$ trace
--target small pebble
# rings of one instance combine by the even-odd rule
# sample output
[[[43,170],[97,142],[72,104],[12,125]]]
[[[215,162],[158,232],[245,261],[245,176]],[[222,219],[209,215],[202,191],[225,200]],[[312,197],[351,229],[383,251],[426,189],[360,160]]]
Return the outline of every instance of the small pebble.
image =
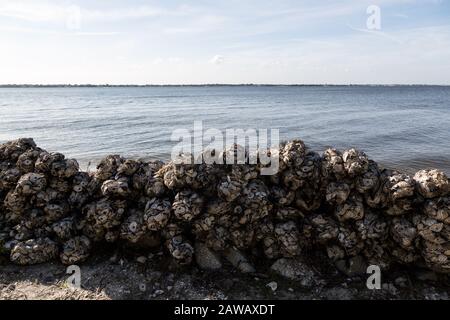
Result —
[[[273,281],[269,283],[265,286],[269,287],[274,293],[277,290],[278,286],[277,282]]]
[[[139,287],[140,291],[145,292],[146,290],[146,285],[144,284],[140,284]]]
[[[136,260],[138,263],[145,264],[147,260],[148,259],[144,256],[139,256]]]

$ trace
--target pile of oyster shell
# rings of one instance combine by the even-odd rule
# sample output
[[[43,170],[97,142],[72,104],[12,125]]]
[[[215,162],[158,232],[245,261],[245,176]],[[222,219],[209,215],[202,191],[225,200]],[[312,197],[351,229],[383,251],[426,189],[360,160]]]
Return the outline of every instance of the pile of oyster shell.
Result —
[[[321,155],[308,149],[301,140],[293,140],[279,147],[280,169],[276,175],[266,176],[260,174],[261,165],[183,164],[126,159],[117,155],[109,155],[100,162],[95,172],[81,172],[76,160],[38,148],[32,139],[20,139],[0,145],[0,254],[8,255],[12,262],[23,265],[40,263],[58,258],[65,264],[81,263],[102,243],[134,245],[144,248],[161,247],[180,264],[190,264],[195,256],[194,243],[201,242],[219,255],[231,248],[259,258],[274,259],[281,257],[294,257],[315,250],[321,250],[333,261],[348,259],[355,256],[364,257],[367,262],[387,268],[393,264],[425,265],[438,272],[450,273],[450,185],[448,177],[438,170],[421,170],[412,177],[404,173],[382,168],[360,151],[351,149],[342,153],[334,149],[328,149]],[[236,154],[236,150],[229,150],[222,155]]]

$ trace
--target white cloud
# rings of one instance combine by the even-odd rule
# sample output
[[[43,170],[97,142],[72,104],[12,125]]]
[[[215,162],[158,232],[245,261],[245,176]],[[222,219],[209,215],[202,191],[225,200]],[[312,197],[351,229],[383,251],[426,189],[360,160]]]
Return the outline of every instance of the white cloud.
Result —
[[[163,63],[164,61],[165,60],[161,58],[157,58],[155,59],[151,62],[155,65],[159,65]]]
[[[120,32],[72,32],[68,33],[64,33],[70,36],[113,36],[123,34]]]
[[[4,47],[0,52],[0,82],[66,82],[167,83],[241,83],[246,82],[267,83],[351,83],[424,82],[428,83],[449,82],[450,60],[450,27],[412,29],[432,22],[433,13],[416,13],[408,6],[423,5],[419,0],[376,0],[381,7],[400,5],[385,11],[387,22],[381,31],[365,30],[366,8],[373,0],[315,2],[311,0],[273,2],[267,0],[243,2],[233,1],[221,1],[196,7],[158,2],[157,6],[141,4],[145,1],[109,2],[105,1],[57,0],[0,0],[0,30]],[[81,28],[65,29],[69,8],[73,3],[80,5]],[[404,21],[402,13],[408,13],[411,17]],[[441,18],[433,23],[444,23]],[[409,23],[402,29],[401,22]],[[355,25],[352,30],[345,25]],[[431,5],[433,0],[425,0]]]
[[[404,19],[408,19],[409,17],[408,15],[400,13],[395,13],[397,14],[393,14],[392,16],[398,18]]]
[[[213,64],[218,65],[223,64],[225,62],[225,58],[221,55],[216,55],[210,59],[209,62]]]
[[[114,20],[112,21],[131,19],[147,18],[170,14],[178,14],[181,12],[173,11],[168,11],[161,8],[156,7],[144,6],[138,7],[133,7],[125,9],[101,10],[96,10],[82,9],[82,13],[85,18],[89,20],[99,21],[100,20]]]
[[[152,60],[151,64],[156,66],[159,65],[166,65],[164,66],[170,65],[179,64],[183,63],[184,59],[180,57],[169,57],[163,58],[159,57],[157,58]]]
[[[69,10],[69,6],[65,6],[50,4],[44,2],[38,3],[40,2],[22,1],[24,2],[14,1],[0,1],[0,16],[8,17],[13,18],[35,22],[52,21],[60,21],[66,19]]]
[[[163,31],[164,33],[169,34],[182,34],[195,33],[203,31],[202,29],[196,28],[191,28],[179,27],[177,28],[165,28]]]

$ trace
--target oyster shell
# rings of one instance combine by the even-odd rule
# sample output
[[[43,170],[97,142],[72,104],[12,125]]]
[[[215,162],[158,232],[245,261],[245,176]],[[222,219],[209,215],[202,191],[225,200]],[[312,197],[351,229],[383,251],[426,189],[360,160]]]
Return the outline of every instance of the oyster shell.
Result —
[[[60,259],[62,263],[66,265],[70,265],[80,263],[86,260],[90,253],[91,247],[91,243],[89,239],[85,236],[78,236],[68,240],[63,244],[63,248],[60,254]]]
[[[369,160],[367,156],[364,152],[352,148],[352,149],[347,150],[343,153],[342,157],[344,164],[345,170],[350,177],[354,177],[366,173],[369,168]]]
[[[450,191],[450,183],[448,177],[444,173],[440,171],[435,169],[429,170],[421,170],[416,173],[413,178],[415,182],[417,190],[423,197],[428,198],[432,198],[447,195]]]
[[[165,199],[153,198],[148,201],[145,208],[145,213],[143,218],[145,222],[148,229],[152,231],[157,231],[162,229],[166,226],[169,221],[171,214],[172,205],[169,199]]]
[[[171,239],[167,241],[167,247],[169,252],[178,263],[182,265],[186,265],[191,263],[194,255],[194,249],[192,245],[188,242],[181,236],[176,236]]]
[[[275,237],[278,241],[281,255],[285,257],[293,257],[299,255],[301,249],[300,238],[300,234],[296,224],[292,221],[287,221],[289,222],[285,222],[277,224],[274,229]]]
[[[188,222],[197,216],[202,212],[204,204],[204,199],[197,193],[193,191],[188,190],[184,190],[177,193],[173,202],[172,207],[175,217],[180,220]]]
[[[128,216],[122,223],[120,227],[120,238],[128,241],[132,243],[137,243],[146,235],[147,231],[147,225],[144,218],[144,214],[141,210],[135,209],[130,209],[130,212]]]
[[[39,192],[44,190],[47,184],[47,181],[45,175],[36,173],[29,173],[22,176],[17,183],[15,191],[18,195],[28,196],[29,195],[33,195]]]
[[[322,175],[327,178],[331,177],[335,179],[340,179],[345,177],[346,173],[344,165],[344,161],[341,154],[337,149],[329,148],[323,153],[322,158]]]
[[[288,167],[296,167],[302,165],[306,151],[306,147],[303,141],[299,139],[288,142],[280,151],[280,161],[284,162]]]

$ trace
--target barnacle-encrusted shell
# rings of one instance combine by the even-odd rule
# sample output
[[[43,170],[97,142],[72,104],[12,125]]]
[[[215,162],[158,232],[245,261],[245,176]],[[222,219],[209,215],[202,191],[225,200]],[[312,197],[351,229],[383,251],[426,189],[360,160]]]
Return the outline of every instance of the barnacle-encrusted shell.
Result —
[[[62,264],[69,265],[79,263],[85,261],[89,255],[91,247],[91,243],[89,239],[85,236],[78,236],[73,238],[72,238],[67,241],[63,244],[63,248],[60,257]]]
[[[417,230],[411,222],[405,218],[394,218],[391,223],[390,232],[394,241],[396,241],[399,246],[404,249],[410,251],[414,250],[414,242],[416,239],[418,234]]]
[[[335,210],[335,214],[339,221],[356,220],[362,219],[364,217],[364,213],[363,198],[357,194],[353,194],[344,202],[338,205]]]
[[[132,243],[137,243],[146,233],[147,229],[147,225],[144,219],[144,214],[141,210],[131,209],[128,217],[122,223],[120,227],[120,238],[128,241]]]
[[[146,223],[148,229],[153,231],[157,231],[163,229],[167,224],[170,218],[172,205],[168,199],[162,199],[154,198],[149,200],[145,208],[144,220]]]
[[[322,158],[322,175],[326,177],[332,176],[339,179],[345,176],[346,172],[344,166],[344,162],[341,153],[335,149],[331,148],[326,150],[323,154]]]
[[[304,142],[301,140],[294,140],[287,143],[281,151],[280,149],[280,160],[287,164],[289,167],[299,166],[303,163],[305,154],[306,152],[306,148]]]
[[[232,209],[232,203],[228,201],[224,201],[221,199],[213,199],[207,203],[206,208],[208,215],[229,215]]]
[[[290,257],[298,255],[300,252],[301,248],[299,231],[296,224],[292,220],[287,222],[281,223],[276,225],[274,230],[275,236],[280,245],[280,251],[283,256]]]
[[[102,184],[101,189],[102,194],[107,197],[125,197],[129,195],[130,193],[130,189],[128,183],[128,179],[126,178],[119,178],[121,179],[113,180],[107,180]]]
[[[37,193],[43,190],[46,186],[47,182],[46,178],[43,174],[33,173],[30,173],[23,175],[19,180],[15,189],[16,193],[20,195],[32,195]]]
[[[349,197],[350,193],[351,190],[349,185],[345,183],[333,182],[327,186],[326,193],[326,199],[329,203],[338,205],[344,203],[347,199]]]
[[[79,169],[79,165],[77,161],[73,159],[64,159],[66,160],[58,161],[54,161],[51,166],[51,171],[50,171],[52,176],[60,178],[70,178],[74,176],[78,171]]]
[[[36,144],[32,138],[21,138],[16,140],[10,141],[0,145],[0,160],[10,160],[16,162],[20,155],[30,149],[36,149]]]
[[[141,163],[138,169],[134,173],[131,178],[132,184],[134,189],[138,191],[142,191],[143,190],[146,195],[150,197],[160,196],[163,195],[166,189],[163,178],[155,174],[162,168],[164,164],[159,161],[154,161],[152,162]]]
[[[450,225],[450,197],[441,197],[437,198],[428,200],[424,203],[423,212],[428,216],[434,219],[445,223]]]
[[[40,153],[38,158],[35,163],[35,168],[37,172],[47,174],[51,172],[52,166],[54,162],[57,162],[64,161],[65,157],[63,154],[59,153],[49,153],[45,151],[44,151]]]
[[[414,194],[414,183],[412,179],[408,175],[404,174],[394,174],[388,178],[388,182],[387,187],[389,191],[390,196],[393,201],[403,198],[411,196]]]
[[[254,222],[258,220],[267,216],[272,208],[272,205],[269,200],[269,191],[263,181],[259,180],[253,180],[242,190],[242,196],[238,199],[243,208],[243,217],[246,221],[250,222]]]
[[[429,267],[433,270],[437,272],[450,273],[450,241],[443,244],[438,244],[430,242],[425,242],[423,246],[422,255],[426,262]]]
[[[39,156],[41,152],[41,150],[35,149],[29,149],[20,155],[16,163],[16,166],[23,174],[33,172],[35,167],[35,163]]]
[[[292,204],[295,199],[295,192],[291,190],[287,190],[277,185],[274,185],[270,190],[270,195],[273,200],[275,204],[282,206],[287,206],[291,204]]]
[[[52,230],[55,234],[58,239],[61,240],[66,240],[70,238],[74,235],[75,231],[75,225],[74,218],[72,217],[68,217],[56,222],[52,224]]]
[[[18,264],[23,265],[27,265],[36,264],[48,261],[53,259],[57,256],[58,252],[58,248],[56,243],[48,238],[40,238],[36,239],[31,239],[23,242],[19,242],[12,248],[10,256],[11,261]]]
[[[13,189],[16,185],[21,176],[21,173],[19,169],[15,167],[11,168],[7,168],[6,170],[0,170],[0,191],[2,190],[7,191],[5,190]]]
[[[233,176],[227,176],[222,178],[220,182],[218,183],[217,190],[219,197],[220,197],[228,202],[230,202],[236,199],[237,199],[241,192],[243,187],[245,186],[247,182],[241,180],[237,177]]]
[[[186,221],[191,221],[192,219],[200,214],[203,208],[204,203],[204,199],[197,193],[189,190],[179,191],[175,197],[172,207],[174,214],[179,220]]]
[[[343,153],[342,158],[344,163],[344,167],[348,175],[352,177],[363,174],[368,170],[369,166],[369,160],[366,154],[363,152],[352,148],[348,150]]]
[[[192,245],[185,240],[184,240],[182,236],[176,236],[167,241],[167,247],[170,253],[179,264],[183,265],[190,264],[192,261],[194,253],[194,249]]]
[[[275,218],[278,220],[282,221],[295,220],[304,217],[303,213],[298,209],[293,207],[288,207],[280,206],[282,207],[278,207],[274,210],[275,212]]]
[[[100,162],[97,167],[94,177],[100,181],[104,181],[113,177],[117,174],[117,171],[119,167],[124,161],[124,159],[118,155],[109,155]]]
[[[360,176],[357,177],[355,183],[355,187],[358,192],[362,194],[374,190],[378,188],[380,184],[380,178],[381,174],[377,164],[374,161],[370,160],[369,161],[368,171],[367,171]]]
[[[414,180],[416,184],[417,190],[423,197],[428,198],[432,198],[442,196],[447,194],[450,190],[450,183],[448,178],[443,172],[433,169],[435,170],[421,170],[417,172],[414,176]]]
[[[327,244],[328,242],[337,238],[339,231],[337,223],[330,217],[325,215],[319,214],[310,218],[310,222],[313,227],[316,241],[321,244]]]

